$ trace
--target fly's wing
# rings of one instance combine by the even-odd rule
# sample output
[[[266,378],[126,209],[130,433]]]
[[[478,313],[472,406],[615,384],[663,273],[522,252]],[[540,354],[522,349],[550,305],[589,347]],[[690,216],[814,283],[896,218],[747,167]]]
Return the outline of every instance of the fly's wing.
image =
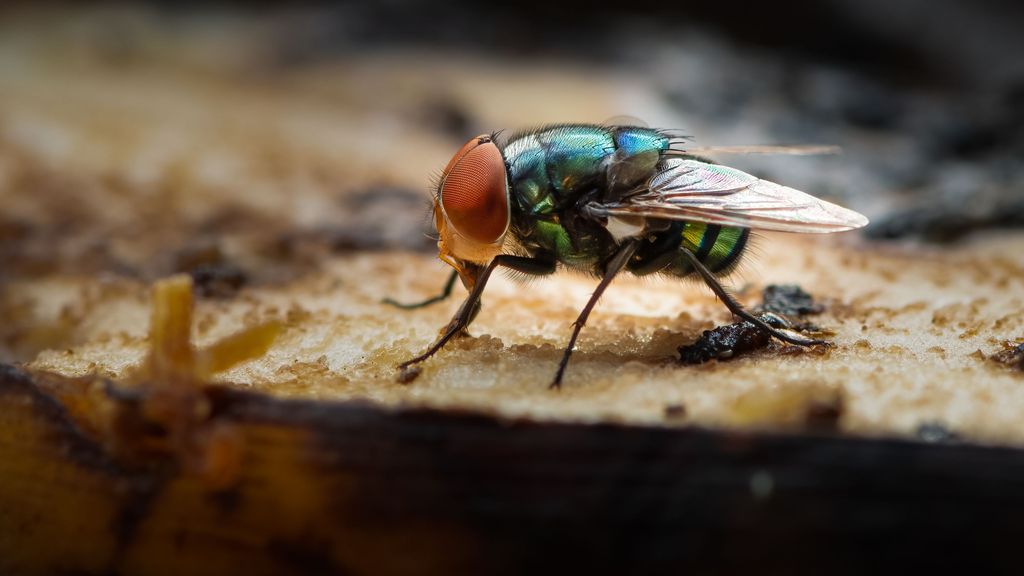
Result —
[[[629,115],[617,115],[611,117],[600,123],[601,126],[612,127],[628,126],[643,127],[649,127],[649,124],[639,118]]]
[[[841,153],[841,148],[833,145],[744,145],[739,146],[715,146],[687,147],[683,149],[673,149],[672,152],[688,155],[745,154],[764,154],[787,155],[824,155]]]
[[[625,217],[636,216],[677,220],[690,220],[722,225],[790,232],[815,233],[831,233],[863,227],[869,222],[863,215],[790,188],[757,178],[740,170],[690,159],[673,159],[667,168],[650,179],[645,189],[616,202],[589,208],[596,214]]]

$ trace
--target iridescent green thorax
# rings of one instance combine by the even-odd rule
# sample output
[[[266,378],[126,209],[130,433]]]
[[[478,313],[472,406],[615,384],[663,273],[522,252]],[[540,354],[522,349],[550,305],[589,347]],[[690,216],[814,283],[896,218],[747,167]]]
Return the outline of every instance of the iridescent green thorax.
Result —
[[[593,237],[578,238],[575,245],[564,227],[556,222],[538,220],[530,232],[530,239],[534,242],[543,250],[555,256],[556,260],[573,268],[587,271],[597,263],[602,252],[599,244]]]
[[[615,185],[625,185],[628,181],[651,176],[662,152],[668,149],[670,142],[668,137],[653,129],[638,127],[610,127],[590,125],[561,125],[515,135],[503,146],[503,154],[508,165],[514,208],[531,215],[546,215],[572,204],[581,194],[597,189],[605,189],[613,179]]]

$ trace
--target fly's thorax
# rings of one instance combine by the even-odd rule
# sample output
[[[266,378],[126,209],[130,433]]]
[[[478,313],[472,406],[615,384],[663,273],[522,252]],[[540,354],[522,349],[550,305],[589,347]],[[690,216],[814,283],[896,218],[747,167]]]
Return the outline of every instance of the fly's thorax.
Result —
[[[649,128],[629,126],[575,125],[557,125],[514,135],[503,147],[503,153],[509,168],[509,178],[514,204],[525,213],[537,215],[548,215],[575,204],[582,194],[597,192],[604,196],[618,188],[624,189],[652,176],[661,154],[669,145],[669,139],[660,132]]]

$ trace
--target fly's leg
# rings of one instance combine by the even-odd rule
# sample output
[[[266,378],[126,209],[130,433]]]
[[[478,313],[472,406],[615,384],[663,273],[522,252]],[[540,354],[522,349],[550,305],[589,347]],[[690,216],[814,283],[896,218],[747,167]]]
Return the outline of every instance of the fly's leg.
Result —
[[[475,316],[480,306],[480,298],[492,271],[499,264],[496,257],[484,270],[477,279],[476,285],[433,345],[424,353],[400,364],[398,368],[403,370],[413,365],[428,359],[438,351],[450,340],[465,329]]]
[[[399,365],[398,368],[403,370],[413,365],[426,360],[432,356],[454,337],[464,331],[479,312],[482,294],[492,272],[497,266],[505,266],[524,273],[536,275],[550,274],[555,271],[555,261],[544,258],[529,258],[507,255],[499,255],[492,260],[480,274],[472,290],[437,340],[426,352]]]
[[[630,239],[622,245],[607,265],[601,281],[574,323],[573,331],[567,346],[564,351],[554,379],[548,388],[555,389],[560,388],[564,373],[578,337],[592,310],[607,287],[618,273],[624,268],[639,246],[639,241],[635,239]]]
[[[425,307],[444,300],[448,298],[451,294],[456,281],[458,277],[458,272],[453,270],[444,286],[440,295],[415,303],[402,303],[390,298],[385,298],[382,303],[402,309],[410,310]]]
[[[718,281],[712,273],[697,258],[693,253],[684,247],[679,248],[686,255],[690,262],[706,284],[726,306],[732,314],[756,326],[779,340],[792,344],[801,346],[830,345],[828,341],[817,339],[810,339],[788,334],[773,327],[760,318],[746,311],[742,306]]]

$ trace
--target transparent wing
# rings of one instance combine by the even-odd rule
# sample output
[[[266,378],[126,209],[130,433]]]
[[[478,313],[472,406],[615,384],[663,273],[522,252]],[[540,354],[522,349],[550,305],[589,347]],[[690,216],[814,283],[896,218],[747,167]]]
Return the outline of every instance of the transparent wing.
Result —
[[[740,154],[767,154],[790,155],[825,155],[841,153],[841,148],[833,145],[749,145],[745,146],[694,146],[683,148],[674,148],[670,151],[678,154],[691,155]]]
[[[610,127],[626,126],[649,127],[649,124],[642,120],[636,117],[628,115],[618,115],[608,118],[599,125]]]
[[[668,168],[651,178],[644,189],[617,202],[589,208],[597,214],[620,216],[639,216],[678,220],[691,220],[717,224],[778,231],[813,233],[831,233],[863,227],[868,223],[867,218],[860,214],[791,188],[760,179],[736,169],[689,159],[679,159],[671,162]]]

